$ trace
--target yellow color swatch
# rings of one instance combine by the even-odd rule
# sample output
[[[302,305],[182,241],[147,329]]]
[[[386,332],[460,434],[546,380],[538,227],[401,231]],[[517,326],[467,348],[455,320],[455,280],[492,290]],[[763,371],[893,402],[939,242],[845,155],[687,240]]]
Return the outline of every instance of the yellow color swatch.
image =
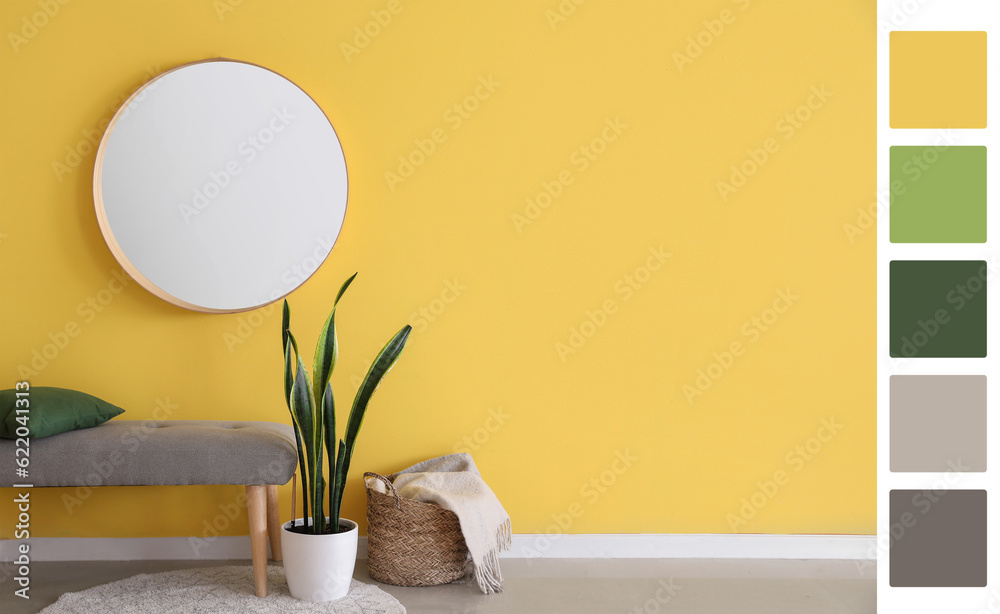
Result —
[[[898,31],[890,33],[890,128],[985,128],[987,123],[987,32],[969,31],[927,31],[907,32]]]

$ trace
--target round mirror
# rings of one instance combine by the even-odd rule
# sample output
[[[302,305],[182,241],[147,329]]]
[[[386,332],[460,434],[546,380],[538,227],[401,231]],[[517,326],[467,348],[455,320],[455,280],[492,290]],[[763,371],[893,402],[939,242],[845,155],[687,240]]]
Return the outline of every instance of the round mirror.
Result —
[[[343,225],[347,200],[347,171],[343,151],[333,127],[318,105],[300,88],[279,74],[252,64],[227,60],[211,60],[177,67],[154,78],[132,95],[112,119],[97,152],[94,179],[95,208],[104,239],[125,270],[151,293],[177,305],[202,312],[235,312],[257,308],[279,299],[305,282],[327,257]]]

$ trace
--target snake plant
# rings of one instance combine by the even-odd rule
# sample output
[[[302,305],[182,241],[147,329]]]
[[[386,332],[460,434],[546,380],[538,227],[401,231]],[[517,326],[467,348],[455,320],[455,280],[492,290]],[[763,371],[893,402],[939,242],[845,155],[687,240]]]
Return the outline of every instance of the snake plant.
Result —
[[[403,350],[411,330],[411,325],[404,326],[382,349],[373,362],[357,392],[346,426],[344,438],[337,440],[334,398],[330,380],[338,357],[338,344],[334,320],[337,304],[358,273],[345,281],[336,296],[333,307],[319,336],[313,362],[312,379],[306,369],[295,339],[290,330],[290,312],[287,300],[283,304],[282,337],[284,356],[284,385],[285,397],[294,427],[300,471],[303,479],[303,517],[305,526],[298,526],[300,532],[316,534],[339,532],[340,509],[354,448],[370,399],[383,378],[394,365]],[[324,476],[324,450],[330,474],[329,483]],[[325,499],[329,501],[329,514],[326,513]],[[327,515],[331,520],[331,527],[326,526]]]

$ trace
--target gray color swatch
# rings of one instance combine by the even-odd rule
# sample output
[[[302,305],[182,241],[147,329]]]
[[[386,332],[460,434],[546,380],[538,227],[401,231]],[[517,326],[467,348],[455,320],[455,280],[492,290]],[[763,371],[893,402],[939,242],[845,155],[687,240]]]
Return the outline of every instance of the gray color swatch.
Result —
[[[982,375],[896,375],[890,377],[890,471],[895,472],[982,472],[987,470],[987,377]]]
[[[985,587],[987,583],[987,494],[985,490],[890,490],[890,587]]]

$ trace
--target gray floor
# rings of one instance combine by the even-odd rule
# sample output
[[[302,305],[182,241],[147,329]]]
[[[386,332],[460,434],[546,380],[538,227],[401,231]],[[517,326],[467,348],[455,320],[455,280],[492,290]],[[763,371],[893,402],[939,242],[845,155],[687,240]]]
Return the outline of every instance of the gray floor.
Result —
[[[578,614],[647,613],[671,612],[689,614],[725,612],[729,614],[750,613],[862,614],[876,611],[876,587],[873,572],[861,573],[851,561],[601,560],[504,559],[502,565],[505,581],[505,593],[491,596],[480,595],[474,584],[462,583],[426,588],[407,588],[379,585],[406,606],[408,614],[477,613],[545,614],[567,612]],[[63,594],[139,574],[194,567],[242,564],[249,565],[249,561],[215,561],[38,562],[31,565],[31,598],[29,602],[12,595],[17,587],[9,577],[8,565],[0,575],[0,610],[5,614],[36,613]],[[354,576],[359,580],[371,583],[364,560],[359,562]]]

